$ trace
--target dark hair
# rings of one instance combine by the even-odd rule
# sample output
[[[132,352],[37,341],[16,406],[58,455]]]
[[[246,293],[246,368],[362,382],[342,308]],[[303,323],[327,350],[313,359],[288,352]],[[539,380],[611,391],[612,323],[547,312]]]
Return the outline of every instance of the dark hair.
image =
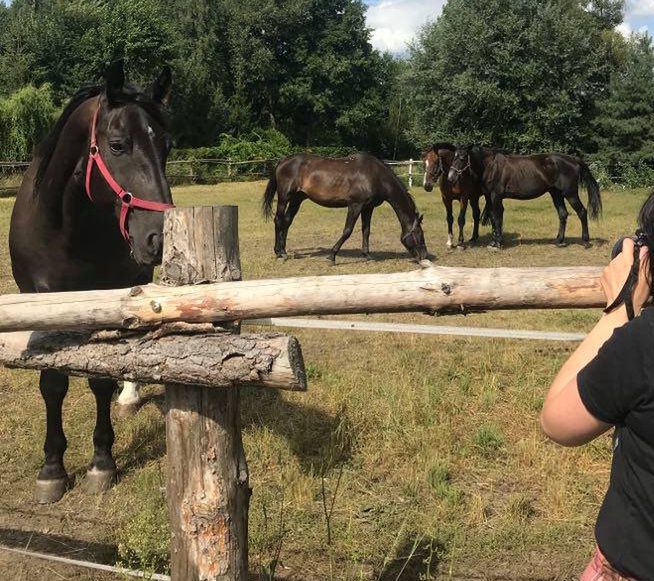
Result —
[[[652,192],[644,203],[639,212],[638,221],[639,228],[645,235],[646,244],[648,248],[650,257],[649,261],[650,275],[650,281],[654,281],[654,192]],[[654,295],[654,288],[651,288],[650,294]]]

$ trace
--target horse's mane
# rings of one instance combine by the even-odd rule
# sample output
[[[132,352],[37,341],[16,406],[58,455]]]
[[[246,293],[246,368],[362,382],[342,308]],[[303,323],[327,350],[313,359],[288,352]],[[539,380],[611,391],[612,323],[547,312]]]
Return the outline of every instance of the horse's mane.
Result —
[[[38,146],[36,152],[39,159],[39,165],[36,173],[34,187],[34,194],[37,195],[47,170],[52,160],[55,150],[64,128],[71,115],[87,100],[103,93],[106,88],[102,85],[87,85],[77,91],[65,107],[61,115],[50,132]],[[113,103],[120,104],[137,103],[161,124],[165,125],[164,120],[160,107],[146,94],[131,85],[126,85],[120,94],[112,97]]]
[[[456,151],[456,147],[453,143],[449,142],[437,142],[432,145],[432,149],[437,152],[440,148],[441,149],[452,151]]]
[[[418,210],[413,196],[405,186],[403,182],[399,178],[391,166],[385,161],[377,157],[373,156],[388,170],[393,177],[396,184],[400,189],[406,196],[410,204],[418,215]]]

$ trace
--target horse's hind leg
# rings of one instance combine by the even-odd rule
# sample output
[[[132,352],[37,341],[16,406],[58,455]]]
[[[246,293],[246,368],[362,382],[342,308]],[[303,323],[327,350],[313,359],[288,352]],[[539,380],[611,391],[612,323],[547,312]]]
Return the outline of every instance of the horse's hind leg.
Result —
[[[140,384],[134,382],[124,381],[119,396],[117,399],[117,405],[116,409],[117,413],[120,417],[128,417],[134,415],[138,410],[141,404],[141,398],[139,392]]]
[[[460,202],[460,210],[458,218],[459,235],[458,240],[458,249],[464,250],[465,248],[464,230],[466,219],[466,215],[468,203],[468,197],[462,194]]]
[[[569,215],[565,204],[565,200],[561,192],[557,190],[550,192],[550,193],[559,217],[559,229],[555,244],[560,247],[565,246],[565,235],[568,215]]]
[[[274,219],[275,229],[275,246],[274,250],[277,257],[285,259],[287,257],[284,243],[285,239],[284,230],[286,209],[288,202],[288,194],[283,194],[278,190],[277,208]]]
[[[588,222],[587,211],[580,199],[577,191],[576,191],[566,195],[566,199],[579,217],[582,227],[582,239],[586,247],[590,247],[590,240]]]
[[[284,215],[284,219],[283,228],[281,234],[281,246],[284,257],[286,255],[286,247],[288,232],[293,221],[299,210],[302,203],[306,198],[303,194],[295,193],[290,199],[287,210]]]
[[[328,258],[332,263],[335,263],[335,259],[337,254],[344,243],[351,235],[357,220],[363,209],[363,205],[359,204],[348,206],[348,212],[344,229],[342,235],[330,251]]]
[[[55,371],[46,370],[41,372],[40,377],[39,387],[46,406],[46,436],[44,446],[45,461],[37,477],[36,497],[39,503],[51,503],[59,501],[69,486],[69,480],[62,461],[67,447],[67,441],[63,430],[62,417],[62,408],[64,399],[68,390],[69,378]]]
[[[374,204],[366,205],[362,210],[361,214],[362,226],[362,254],[366,259],[370,259],[369,246],[369,239],[370,235],[371,223],[372,214],[374,209]]]
[[[89,380],[89,385],[96,399],[96,423],[93,435],[94,453],[92,461],[87,471],[86,484],[87,491],[92,493],[101,492],[109,489],[116,480],[116,465],[112,455],[112,448],[114,441],[114,433],[111,421],[110,412],[111,398],[117,386],[117,382],[113,380],[93,378]]]

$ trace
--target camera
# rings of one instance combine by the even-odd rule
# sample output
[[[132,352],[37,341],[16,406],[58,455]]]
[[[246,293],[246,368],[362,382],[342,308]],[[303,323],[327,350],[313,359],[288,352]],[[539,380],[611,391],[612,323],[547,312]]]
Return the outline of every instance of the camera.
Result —
[[[641,247],[646,245],[647,239],[645,233],[639,230],[634,236],[625,236],[620,238],[614,245],[611,252],[611,260],[615,259],[622,251],[622,247],[625,240],[629,238],[633,240],[636,249],[640,249]]]

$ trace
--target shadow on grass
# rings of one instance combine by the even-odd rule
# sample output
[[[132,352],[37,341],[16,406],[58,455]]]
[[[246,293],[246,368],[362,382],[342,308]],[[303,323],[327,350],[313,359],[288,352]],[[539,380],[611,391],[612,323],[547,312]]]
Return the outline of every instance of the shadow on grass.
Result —
[[[66,536],[54,534],[48,534],[35,531],[29,531],[0,527],[0,544],[12,548],[44,553],[72,559],[108,564],[113,566],[116,562],[118,555],[116,545],[83,541]]]
[[[507,249],[522,246],[548,246],[556,248],[555,240],[556,236],[554,235],[550,238],[530,238],[526,235],[515,232],[504,232],[504,242],[503,247]],[[492,234],[488,233],[483,235],[476,241],[475,246],[480,247],[486,246],[492,242]],[[566,237],[565,241],[567,246],[584,246],[585,244],[580,237]],[[608,245],[608,240],[604,238],[594,238],[591,236],[590,246],[602,247]],[[560,249],[565,251],[565,246]]]
[[[375,578],[379,581],[412,581],[420,579],[427,579],[436,578],[440,561],[445,549],[444,545],[440,541],[422,536],[415,539],[407,538],[398,549],[394,558],[384,566]]]
[[[287,401],[278,391],[255,387],[242,387],[241,392],[241,424],[244,429],[263,426],[286,439],[291,451],[298,459],[303,470],[307,473],[314,473],[332,468],[350,459],[352,444],[354,437],[347,421],[347,415],[344,411],[331,415],[313,406]],[[151,461],[162,457],[166,454],[165,423],[162,416],[161,421],[151,421],[139,428],[125,449],[120,452],[117,458],[122,473],[128,472]],[[163,417],[166,412],[165,394],[160,393],[145,395],[142,406],[151,403],[156,405]]]

